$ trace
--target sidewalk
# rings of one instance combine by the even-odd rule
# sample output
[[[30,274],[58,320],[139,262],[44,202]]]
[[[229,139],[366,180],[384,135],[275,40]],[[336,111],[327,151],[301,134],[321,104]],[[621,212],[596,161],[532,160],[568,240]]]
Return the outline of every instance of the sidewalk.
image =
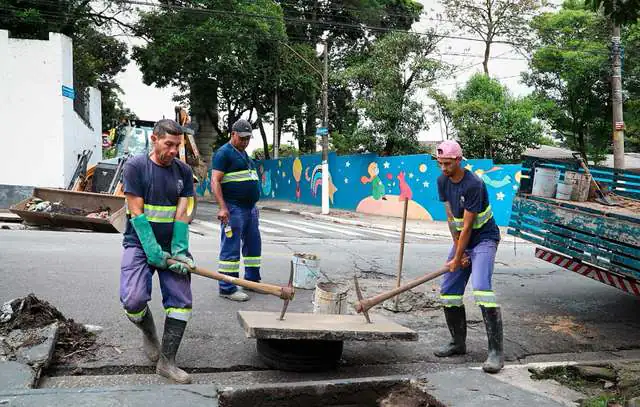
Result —
[[[0,388],[0,404],[14,406],[86,406],[97,407],[118,405],[155,407],[159,405],[170,405],[174,407],[199,406],[222,406],[235,407],[243,406],[284,407],[305,405],[310,407],[348,405],[360,402],[364,405],[380,405],[374,401],[384,396],[385,390],[397,385],[414,383],[423,393],[424,397],[429,398],[432,406],[481,407],[539,406],[548,407],[572,406],[581,395],[549,381],[535,382],[529,378],[525,366],[506,367],[499,375],[489,375],[476,368],[462,368],[426,374],[309,381],[285,383],[268,383],[232,386],[221,386],[214,384],[172,385],[144,385],[63,389],[22,389]],[[392,403],[383,405],[404,405]]]
[[[398,217],[391,217],[367,214],[351,211],[341,209],[331,208],[329,216],[321,214],[321,208],[317,206],[295,203],[287,201],[273,200],[265,200],[259,201],[257,206],[262,210],[274,211],[293,214],[334,223],[355,226],[401,232],[402,228],[402,219]],[[444,238],[452,238],[446,221],[435,221],[417,220],[407,219],[406,232]],[[500,227],[502,238],[507,237],[507,227]],[[199,198],[203,201],[215,204],[215,201],[207,199]],[[509,236],[510,240],[515,237]]]

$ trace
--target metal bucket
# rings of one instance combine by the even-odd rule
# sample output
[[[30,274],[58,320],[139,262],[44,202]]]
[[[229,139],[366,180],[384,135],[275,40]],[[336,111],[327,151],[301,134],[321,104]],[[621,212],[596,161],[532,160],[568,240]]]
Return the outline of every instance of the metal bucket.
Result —
[[[574,201],[584,202],[588,199],[590,184],[590,179],[588,174],[571,171],[565,171],[565,184],[574,184],[573,190],[571,196],[571,200]]]
[[[549,198],[554,198],[556,194],[556,187],[558,183],[560,175],[560,171],[556,169],[537,167],[535,170],[532,191],[532,195]]]
[[[326,282],[319,282],[316,287],[313,304],[313,313],[330,314],[345,314],[347,306],[347,296],[349,289],[348,285]]]
[[[293,255],[293,264],[294,272],[293,285],[295,288],[308,289],[314,289],[318,280],[320,272],[319,271],[319,261],[316,255],[297,254],[297,253]]]
[[[571,200],[573,188],[574,186],[573,184],[563,183],[561,182],[557,184],[557,186],[556,199],[563,200]]]

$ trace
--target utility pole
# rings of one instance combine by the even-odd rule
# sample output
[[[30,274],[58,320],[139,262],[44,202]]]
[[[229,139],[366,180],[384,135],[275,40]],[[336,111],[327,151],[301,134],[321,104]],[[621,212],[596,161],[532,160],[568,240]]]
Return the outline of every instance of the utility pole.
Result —
[[[625,168],[624,159],[624,131],[623,108],[622,85],[621,37],[621,28],[619,23],[614,21],[612,16],[613,29],[612,36],[612,86],[613,130],[613,144],[614,168]],[[614,1],[614,11],[616,6]]]
[[[323,89],[323,121],[322,144],[322,214],[329,214],[329,177],[328,154],[328,75],[328,44],[325,40],[324,47],[324,69],[322,81]]]
[[[273,158],[278,160],[279,156],[279,139],[278,135],[279,131],[278,105],[278,87],[276,84],[276,88],[274,98],[274,122],[273,135],[274,139],[273,144]]]

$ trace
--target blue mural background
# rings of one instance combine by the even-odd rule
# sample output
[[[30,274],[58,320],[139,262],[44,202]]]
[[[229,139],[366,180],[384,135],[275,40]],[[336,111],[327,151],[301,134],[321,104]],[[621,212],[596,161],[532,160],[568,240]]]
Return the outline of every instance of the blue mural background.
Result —
[[[330,180],[329,189],[331,207],[367,213],[396,216],[402,216],[402,197],[409,196],[409,218],[420,219],[446,220],[444,208],[438,198],[437,179],[441,172],[436,161],[430,155],[418,155],[382,157],[372,154],[338,156],[334,153],[329,153]],[[321,154],[314,154],[297,157],[287,157],[276,160],[265,160],[256,162],[260,179],[261,199],[283,200],[305,204],[321,206],[322,187]],[[520,185],[521,164],[496,165],[489,159],[465,160],[462,165],[479,176],[486,183],[496,222],[502,226],[507,226],[511,213],[512,201]]]

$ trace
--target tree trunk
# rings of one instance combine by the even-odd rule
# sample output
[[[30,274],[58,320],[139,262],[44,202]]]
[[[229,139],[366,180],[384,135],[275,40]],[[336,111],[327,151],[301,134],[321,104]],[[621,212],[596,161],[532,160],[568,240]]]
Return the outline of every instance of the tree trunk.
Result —
[[[257,120],[260,131],[262,138],[264,149],[264,154],[266,160],[270,159],[269,148],[267,136],[264,127],[262,119],[262,117],[258,112],[258,118]]]
[[[490,53],[491,41],[485,41],[485,47],[483,63],[483,67],[484,73],[485,75],[489,76],[488,63],[490,57]]]

